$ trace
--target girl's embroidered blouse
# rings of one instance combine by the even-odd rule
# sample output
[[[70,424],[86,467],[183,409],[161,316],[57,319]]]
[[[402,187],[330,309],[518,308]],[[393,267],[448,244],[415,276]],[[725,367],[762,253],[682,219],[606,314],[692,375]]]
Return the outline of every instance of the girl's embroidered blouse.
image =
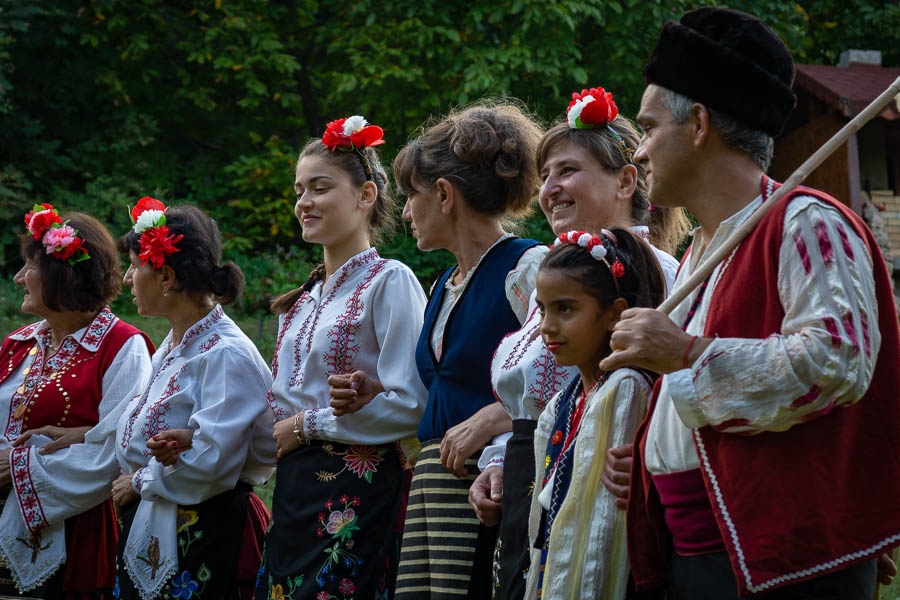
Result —
[[[317,282],[310,291],[303,293],[289,312],[280,316],[273,368],[274,381],[269,399],[277,419],[284,419],[305,409],[304,432],[308,437],[350,444],[383,444],[414,436],[424,411],[427,393],[418,376],[414,353],[424,316],[425,296],[411,269],[398,261],[382,259],[373,247],[350,259],[323,282]],[[350,373],[360,369],[379,381],[385,390],[356,413],[335,417],[330,404],[328,377],[333,374]]]

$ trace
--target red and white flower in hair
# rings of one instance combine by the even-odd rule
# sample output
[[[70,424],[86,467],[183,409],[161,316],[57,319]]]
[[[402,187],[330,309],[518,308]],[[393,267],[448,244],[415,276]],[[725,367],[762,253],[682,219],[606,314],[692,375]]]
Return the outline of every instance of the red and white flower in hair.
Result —
[[[131,209],[130,214],[133,224],[133,230],[140,235],[138,258],[142,261],[142,265],[151,264],[152,269],[160,269],[164,265],[166,256],[180,250],[174,245],[183,239],[183,235],[172,235],[166,223],[165,215],[167,208],[161,201],[148,197],[143,197],[138,202],[136,206]]]
[[[323,144],[331,150],[339,149],[346,150],[361,150],[367,147],[384,144],[382,128],[375,125],[369,125],[365,118],[357,115],[342,119],[334,120],[328,124],[322,139]]]
[[[52,254],[55,258],[66,261],[72,266],[91,257],[83,246],[84,240],[78,237],[78,231],[60,218],[56,209],[49,204],[43,203],[34,205],[32,210],[26,214],[25,221],[28,231],[36,241],[40,240],[47,254]]]
[[[580,94],[576,92],[572,94],[573,99],[570,103],[567,110],[567,122],[570,129],[592,129],[597,126],[606,125],[614,120],[619,113],[611,94],[600,87],[598,88],[583,89]]]

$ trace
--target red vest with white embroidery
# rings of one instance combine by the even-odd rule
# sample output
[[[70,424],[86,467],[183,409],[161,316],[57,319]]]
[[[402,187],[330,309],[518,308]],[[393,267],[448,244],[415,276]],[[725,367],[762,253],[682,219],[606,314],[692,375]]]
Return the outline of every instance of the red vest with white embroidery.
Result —
[[[777,282],[784,216],[792,197],[811,195],[839,211],[847,225],[862,238],[872,259],[881,343],[871,384],[862,398],[851,406],[838,408],[782,432],[765,432],[754,435],[725,434],[709,426],[693,431],[706,490],[742,596],[762,592],[840,570],[900,544],[900,332],[890,276],[875,238],[860,218],[841,203],[817,190],[797,188],[776,204],[741,245],[714,291],[705,325],[705,336],[763,338],[780,332],[785,313],[779,298]],[[647,428],[660,390],[657,382],[646,419],[637,431],[628,510],[628,551],[637,589],[651,589],[665,584],[665,571],[672,549],[659,498],[644,464]],[[855,257],[845,241],[848,257],[864,267],[865,257]],[[857,340],[857,351],[867,352],[867,340]]]
[[[10,442],[16,440],[23,431],[47,425],[66,427],[93,426],[99,421],[99,407],[102,397],[102,384],[105,373],[126,341],[135,335],[142,335],[152,356],[153,344],[144,333],[114,316],[107,307],[100,311],[83,334],[81,341],[98,348],[95,353],[86,349],[72,337],[67,337],[53,357],[45,358],[35,339],[18,340],[7,337],[0,348],[0,360],[5,359],[6,365],[0,364],[0,384],[20,368],[30,368],[23,383],[14,393],[8,407],[8,425],[2,433]],[[107,501],[66,520],[67,540],[67,558],[63,585],[66,590],[92,591],[98,587],[112,588],[115,580],[115,557],[117,533],[111,501]],[[41,506],[39,493],[35,490],[30,474],[31,451],[28,447],[12,449],[10,460],[14,489],[27,526],[35,533],[47,525]],[[21,328],[11,335],[28,335],[40,325],[36,323]]]

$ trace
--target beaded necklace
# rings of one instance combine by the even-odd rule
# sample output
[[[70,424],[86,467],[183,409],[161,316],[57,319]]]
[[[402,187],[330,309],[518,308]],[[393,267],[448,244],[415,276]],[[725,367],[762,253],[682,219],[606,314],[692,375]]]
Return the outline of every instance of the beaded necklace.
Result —
[[[579,431],[585,408],[587,398],[606,382],[611,372],[603,371],[590,389],[585,392],[581,378],[578,379],[577,384],[570,387],[561,400],[565,400],[566,412],[566,420],[563,446],[550,469],[549,463],[544,479],[544,486],[552,479],[553,488],[551,492],[550,504],[547,510],[546,526],[547,540],[563,495],[563,481],[567,473],[568,459],[574,444],[575,438]]]

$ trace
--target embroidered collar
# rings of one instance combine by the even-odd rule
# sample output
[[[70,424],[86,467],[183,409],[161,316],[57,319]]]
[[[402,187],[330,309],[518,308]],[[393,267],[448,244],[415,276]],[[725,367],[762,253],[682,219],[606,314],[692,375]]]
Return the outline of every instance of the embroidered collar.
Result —
[[[222,320],[225,315],[221,305],[217,303],[213,309],[204,317],[189,328],[184,334],[182,338],[181,343],[173,348],[172,331],[170,330],[161,346],[166,348],[166,355],[176,352],[173,356],[180,356],[189,345],[203,334],[207,332],[215,325]]]
[[[331,289],[339,281],[346,278],[352,271],[366,266],[380,259],[380,256],[374,247],[370,247],[347,260],[346,262],[327,278],[322,288],[323,294],[327,289]]]
[[[109,307],[105,305],[88,325],[65,337],[72,338],[87,351],[94,352],[98,351],[106,335],[118,319],[111,311]],[[34,339],[43,345],[47,343],[44,336],[49,336],[49,324],[45,319],[27,326],[15,332],[9,336],[12,340],[23,341]]]
[[[638,225],[629,227],[630,231],[645,241],[649,243],[649,227],[644,225]]]

